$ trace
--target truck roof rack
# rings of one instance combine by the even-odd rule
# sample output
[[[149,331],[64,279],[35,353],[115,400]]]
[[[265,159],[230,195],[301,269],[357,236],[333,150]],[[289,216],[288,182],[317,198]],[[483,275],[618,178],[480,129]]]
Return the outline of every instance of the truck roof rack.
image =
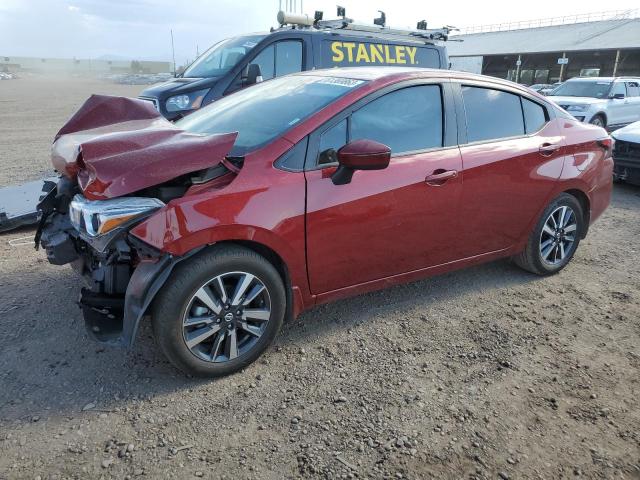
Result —
[[[344,10],[339,8],[338,13],[342,18],[331,20],[322,20],[323,12],[315,12],[314,18],[306,14],[290,13],[282,11],[278,12],[277,18],[281,28],[287,25],[302,29],[311,29],[329,31],[347,31],[408,38],[415,40],[447,41],[451,31],[458,30],[453,26],[445,26],[439,29],[427,29],[427,22],[422,20],[417,23],[418,29],[401,29],[388,27],[385,25],[386,17],[384,12],[380,12],[382,16],[378,19],[374,19],[375,25],[357,24],[352,18],[347,18],[344,14]]]

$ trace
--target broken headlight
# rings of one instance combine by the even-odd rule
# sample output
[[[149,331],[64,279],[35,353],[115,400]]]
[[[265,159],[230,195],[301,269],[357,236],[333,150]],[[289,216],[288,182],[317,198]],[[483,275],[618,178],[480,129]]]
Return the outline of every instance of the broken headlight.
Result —
[[[73,226],[80,232],[86,232],[89,236],[94,237],[105,234],[128,222],[158,209],[166,205],[161,201],[155,198],[133,197],[125,197],[113,199],[91,201],[79,194],[74,196],[69,208],[70,219]]]

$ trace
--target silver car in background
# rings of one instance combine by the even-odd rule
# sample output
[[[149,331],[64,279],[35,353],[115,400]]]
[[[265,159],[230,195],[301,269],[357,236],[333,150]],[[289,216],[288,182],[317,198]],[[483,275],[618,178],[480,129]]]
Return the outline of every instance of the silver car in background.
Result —
[[[632,77],[586,77],[569,79],[553,91],[553,92],[547,97],[580,121],[603,127],[611,131],[634,122],[640,120],[640,78]]]

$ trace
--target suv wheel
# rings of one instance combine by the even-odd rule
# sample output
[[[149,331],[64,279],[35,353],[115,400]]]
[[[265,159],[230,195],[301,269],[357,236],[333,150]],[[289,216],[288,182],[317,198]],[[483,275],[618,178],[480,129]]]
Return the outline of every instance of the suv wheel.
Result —
[[[283,283],[276,269],[266,259],[252,251],[241,247],[225,245],[197,255],[177,266],[156,298],[152,311],[152,324],[155,338],[164,353],[173,364],[186,373],[199,376],[215,377],[230,374],[244,368],[257,359],[272,342],[282,324],[286,308],[286,297]]]
[[[606,122],[605,118],[602,115],[598,114],[591,119],[589,123],[600,127],[605,128],[606,126]]]
[[[575,254],[584,230],[584,217],[581,205],[574,196],[564,193],[559,196],[546,208],[530,236],[525,250],[513,258],[516,264],[526,270],[539,275],[548,275],[558,272],[566,266]]]

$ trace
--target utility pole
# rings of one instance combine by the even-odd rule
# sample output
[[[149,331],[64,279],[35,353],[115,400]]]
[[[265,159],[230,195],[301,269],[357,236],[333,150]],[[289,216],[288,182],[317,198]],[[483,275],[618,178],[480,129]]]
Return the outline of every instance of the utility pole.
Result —
[[[172,55],[173,61],[173,72],[175,78],[176,76],[176,68],[175,55],[174,40],[173,33],[172,29],[170,30],[171,36]]]

